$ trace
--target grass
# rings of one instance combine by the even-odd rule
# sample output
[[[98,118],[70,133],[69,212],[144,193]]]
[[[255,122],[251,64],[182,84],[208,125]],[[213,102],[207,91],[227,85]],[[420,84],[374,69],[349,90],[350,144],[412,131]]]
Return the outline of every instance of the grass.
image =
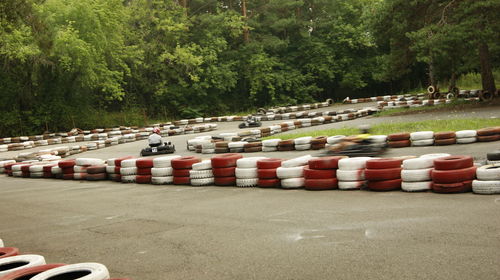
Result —
[[[394,133],[405,132],[430,131],[438,132],[443,131],[455,131],[471,129],[473,130],[495,126],[500,126],[500,118],[490,119],[481,119],[478,118],[474,119],[458,119],[436,120],[432,120],[413,122],[391,123],[378,124],[373,126],[371,133],[375,135],[381,134],[382,135],[386,135]],[[322,136],[345,135],[354,135],[359,134],[358,128],[348,127],[342,127],[344,128],[312,131],[282,135],[276,135],[264,138],[265,139],[289,139],[307,136]]]

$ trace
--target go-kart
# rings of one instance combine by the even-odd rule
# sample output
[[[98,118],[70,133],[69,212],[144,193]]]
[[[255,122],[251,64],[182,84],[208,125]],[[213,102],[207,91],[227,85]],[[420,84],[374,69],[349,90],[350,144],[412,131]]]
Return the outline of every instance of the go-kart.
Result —
[[[318,156],[339,156],[360,157],[373,157],[382,155],[386,151],[387,147],[387,143],[365,142],[362,142],[350,145],[341,150],[336,150],[326,149]]]
[[[148,156],[164,154],[170,154],[175,152],[175,145],[174,145],[170,142],[166,142],[162,145],[157,147],[147,147],[141,150],[140,155],[143,156]]]
[[[246,128],[255,127],[259,127],[263,124],[261,122],[256,120],[257,121],[249,121],[251,122],[246,121],[242,123],[240,123],[238,127],[241,129]]]

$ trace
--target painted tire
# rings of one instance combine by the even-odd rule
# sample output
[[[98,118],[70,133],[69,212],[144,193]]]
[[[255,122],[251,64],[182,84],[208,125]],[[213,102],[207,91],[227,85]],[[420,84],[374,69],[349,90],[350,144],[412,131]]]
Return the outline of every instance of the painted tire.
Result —
[[[190,175],[190,173],[191,169],[176,169],[174,168],[172,172],[172,175],[175,177],[189,177]]]
[[[151,183],[155,185],[161,185],[172,184],[173,182],[173,176],[165,176],[163,177],[152,177],[151,179]]]
[[[402,190],[408,192],[417,192],[430,190],[432,186],[432,181],[409,182],[404,181],[403,181],[401,185]]]
[[[120,167],[123,169],[124,168],[132,168],[136,167],[136,163],[137,159],[133,158],[129,159],[122,160],[120,163]]]
[[[489,128],[478,129],[477,131],[477,136],[488,136],[500,134],[500,127],[491,127]]]
[[[480,136],[477,136],[477,141],[480,142],[489,142],[496,141],[500,140],[500,134],[495,134],[497,135]]]
[[[196,163],[201,162],[201,159],[193,156],[183,156],[185,157],[181,157],[173,159],[171,161],[172,168],[177,169],[191,169],[193,164]]]
[[[477,178],[478,180],[487,181],[499,181],[500,179],[500,164],[495,164],[497,165],[485,165],[478,168],[477,168],[476,172]]]
[[[476,167],[469,167],[469,168],[449,170],[436,170],[436,169],[431,172],[431,177],[433,182],[439,184],[450,184],[457,183],[465,181],[470,181],[475,179],[476,173]]]
[[[173,168],[169,167],[162,168],[158,168],[154,167],[155,168],[151,168],[151,175],[154,177],[161,177],[172,176],[173,170]]]
[[[388,158],[384,158],[382,159],[371,159],[366,162],[366,168],[369,169],[385,169],[396,168],[400,168],[402,164],[403,159]]]
[[[267,159],[262,159],[257,161],[257,168],[262,169],[273,169],[277,168],[281,166],[282,159],[272,158],[265,158]]]
[[[46,264],[43,256],[37,255],[16,255],[18,256],[13,256],[0,259],[0,266],[1,268],[0,273],[0,277],[11,273],[15,271],[27,268]]]
[[[424,169],[403,169],[401,172],[401,179],[405,182],[413,182],[430,181],[431,179],[431,173],[433,169],[431,168],[426,168]]]
[[[434,134],[434,139],[437,140],[453,138],[456,138],[456,133],[453,131],[447,131],[445,132],[438,132]]]
[[[106,166],[104,165],[92,165],[94,166],[89,166],[86,168],[86,172],[89,174],[95,174],[102,173],[106,173]]]
[[[360,181],[338,181],[338,188],[341,190],[358,190],[362,188],[366,183],[366,181],[362,180]]]
[[[249,157],[245,158],[241,158],[236,161],[236,166],[239,168],[257,168],[257,161],[264,159],[266,158],[264,157]]]
[[[293,167],[297,167],[307,165],[308,161],[313,158],[311,155],[307,155],[299,157],[284,161],[281,163],[281,167],[286,167],[284,168]]]
[[[440,193],[457,193],[470,192],[472,189],[472,181],[465,181],[463,182],[462,182],[447,184],[432,183],[432,188],[433,192]]]
[[[171,167],[171,160],[176,158],[180,158],[180,156],[178,155],[174,155],[172,156],[168,156],[158,157],[153,159],[153,166],[157,168],[167,168]]]
[[[336,176],[339,181],[361,181],[365,180],[365,178],[364,173],[365,169],[351,170],[346,170],[338,169],[336,172]]]
[[[60,161],[58,162],[58,166],[61,168],[72,168],[76,164],[74,159],[69,159],[71,160],[66,160]]]
[[[474,193],[479,194],[500,194],[500,180],[498,181],[486,181],[474,180],[472,184],[472,189]]]
[[[237,167],[235,170],[235,175],[237,179],[249,179],[258,178],[258,175],[257,168],[243,168]]]
[[[338,165],[339,169],[344,170],[356,170],[361,169],[366,167],[366,162],[373,158],[367,157],[359,157],[355,158],[345,158],[338,161]]]
[[[411,145],[411,141],[409,140],[400,140],[396,141],[388,141],[388,143],[387,143],[390,148],[397,148],[410,147]]]
[[[305,179],[303,178],[287,178],[289,179],[285,179],[281,180],[281,187],[284,189],[294,189],[301,188],[303,187],[305,183]]]
[[[66,264],[44,264],[46,265],[42,265],[30,267],[14,271],[1,277],[0,276],[0,280],[15,280],[26,279],[30,279],[34,276],[42,272],[55,268],[65,265]]]
[[[258,184],[258,178],[236,178],[236,186],[239,187],[256,187]]]
[[[380,181],[384,180],[385,181],[389,180],[400,179],[401,177],[401,168],[389,168],[387,169],[365,169],[365,179],[369,181]]]
[[[437,170],[444,170],[461,169],[471,167],[473,166],[473,158],[470,156],[450,156],[448,157],[438,158],[434,160],[434,168]]]
[[[141,168],[152,168],[153,166],[153,159],[149,158],[140,158],[136,160],[136,167]]]
[[[257,169],[257,177],[260,179],[276,179],[277,177],[276,168],[269,168],[267,169]]]
[[[318,169],[312,169],[308,167],[305,167],[303,173],[304,178],[307,179],[328,179],[335,178],[336,176],[336,170],[334,169],[322,169],[324,170]]]
[[[229,153],[227,154],[217,155],[211,158],[212,169],[213,168],[217,168],[232,167],[236,166],[236,163],[238,159],[242,158],[244,157],[240,154],[236,153]]]
[[[342,156],[334,156],[330,157],[314,158],[308,161],[309,168],[314,169],[337,169],[338,167],[338,161],[344,158],[346,158]]]
[[[121,162],[124,160],[131,159],[134,157],[130,156],[125,156],[127,157],[123,157],[114,159],[114,165],[118,167],[121,167]]]
[[[153,168],[139,168],[138,166],[137,171],[137,175],[151,175],[151,169]]]
[[[442,139],[434,140],[434,145],[439,146],[447,145],[451,145],[456,144],[457,140],[456,138],[449,138],[445,139]]]
[[[280,186],[280,180],[278,179],[261,179],[259,178],[258,182],[258,186],[263,188],[267,188],[278,187]]]
[[[36,280],[59,279],[66,279],[65,275],[69,276],[70,275],[79,275],[72,279],[87,280],[104,280],[109,279],[110,275],[107,269],[104,265],[96,263],[80,263],[76,264],[73,264],[61,266],[53,269],[48,270],[37,275],[29,280]]]
[[[330,190],[337,189],[338,187],[338,180],[335,178],[330,178],[326,179],[305,179],[305,181],[304,186],[306,190]]]
[[[394,133],[396,134],[391,134],[387,136],[387,140],[390,141],[396,141],[409,140],[410,138],[410,133]]]
[[[367,186],[370,190],[377,191],[390,191],[397,190],[401,189],[402,180],[400,179],[394,179],[392,180],[371,181],[367,181]]]
[[[87,174],[85,175],[85,179],[89,181],[93,181],[106,180],[107,178],[107,173],[98,173],[96,174]]]
[[[176,185],[190,185],[190,177],[175,177],[174,175],[173,180],[173,184]]]
[[[221,168],[212,168],[212,170],[215,178],[216,177],[234,177],[235,175],[235,167],[225,167]]]
[[[16,256],[19,255],[19,249],[14,247],[0,247],[0,259],[8,257]]]
[[[230,177],[215,177],[214,180],[214,184],[218,186],[235,186],[236,184],[236,177],[232,176]]]
[[[211,160],[204,160],[198,163],[193,164],[192,167],[193,170],[207,170],[212,168]]]
[[[280,167],[276,169],[276,173],[278,178],[283,179],[294,178],[298,178],[303,177],[304,172],[304,168],[303,166],[300,166],[296,167]]]

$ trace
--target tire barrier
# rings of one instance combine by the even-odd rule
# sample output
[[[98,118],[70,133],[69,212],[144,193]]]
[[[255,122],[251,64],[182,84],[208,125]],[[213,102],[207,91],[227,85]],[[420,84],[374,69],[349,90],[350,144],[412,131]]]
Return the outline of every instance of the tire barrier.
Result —
[[[310,159],[314,159],[309,155],[303,156],[281,162],[281,166],[276,169],[276,173],[277,177],[281,180],[281,187],[285,189],[296,189],[301,188],[305,186],[304,171],[305,166],[307,165]]]
[[[15,280],[30,279],[40,273],[59,267],[66,265],[64,264],[54,263],[56,264],[47,264],[30,267],[17,270],[5,275],[1,277],[0,276],[0,280]]]
[[[172,184],[173,182],[173,169],[171,166],[171,160],[181,157],[177,155],[172,156],[166,156],[155,158],[153,160],[153,168],[151,168],[151,173],[152,177],[150,182],[155,185],[159,185]]]
[[[472,190],[472,182],[476,176],[476,167],[474,167],[472,156],[449,156],[440,158],[434,159],[434,169],[431,173],[432,182],[432,191],[439,193],[449,193],[468,192]]]
[[[212,157],[211,160],[212,167],[212,171],[214,175],[214,184],[218,186],[226,186],[235,185],[236,183],[235,171],[237,163],[237,160],[243,158],[242,154],[234,153],[227,153],[229,154],[224,154]]]
[[[196,157],[190,156],[181,156],[183,157],[178,157],[171,160],[171,165],[173,169],[172,173],[173,177],[173,183],[176,185],[190,185],[190,170],[192,170],[192,166],[193,164],[201,162],[201,159]]]
[[[277,168],[281,167],[282,159],[270,158],[262,159],[257,161],[257,173],[258,181],[257,183],[259,187],[265,188],[269,188],[273,187],[276,188],[281,186],[280,180],[277,176],[277,171],[276,173]]]
[[[241,158],[237,160],[235,169],[236,185],[238,187],[254,187],[258,186],[258,179],[259,181],[257,163],[260,160],[267,159],[264,157],[248,157],[246,158]]]
[[[60,279],[68,279],[69,277],[73,277],[73,279],[103,280],[109,279],[110,276],[108,270],[104,265],[97,263],[79,263],[77,264],[71,264],[62,266],[55,268],[42,272],[31,278],[31,280],[37,280]]]
[[[2,277],[18,270],[27,268],[46,264],[43,256],[37,255],[17,255],[0,259],[0,277]]]
[[[366,165],[366,161],[372,158],[366,157],[360,157],[358,158],[343,158],[338,161],[338,169],[336,174],[338,181],[338,188],[341,190],[356,190],[360,189],[366,185],[365,177],[364,172]]]
[[[420,131],[416,132],[410,133],[410,138],[412,147],[413,146],[429,146],[434,144],[434,132],[432,131]]]
[[[332,190],[338,188],[338,181],[336,177],[336,172],[338,168],[338,161],[344,157],[325,157],[321,158],[310,159],[308,163],[308,167],[304,167],[304,175],[305,181],[304,185],[306,190]]]
[[[211,160],[204,160],[198,163],[194,163],[192,166],[192,170],[189,171],[190,178],[190,182],[192,186],[200,186],[213,185],[214,183],[214,176],[212,170]]]
[[[367,185],[368,189],[375,191],[390,191],[397,190],[401,189],[401,168],[402,160],[394,158],[386,158],[382,159],[370,159],[366,161],[365,178],[367,181]]]

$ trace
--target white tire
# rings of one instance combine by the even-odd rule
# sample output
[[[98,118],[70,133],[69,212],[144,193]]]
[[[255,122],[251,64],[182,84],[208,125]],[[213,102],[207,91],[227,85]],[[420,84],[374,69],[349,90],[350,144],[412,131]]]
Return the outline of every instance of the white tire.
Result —
[[[281,166],[284,167],[295,167],[307,165],[310,159],[312,159],[314,158],[310,155],[306,155],[304,156],[303,156],[295,158],[288,160],[282,162]]]
[[[238,168],[256,168],[257,166],[257,161],[262,159],[266,159],[266,157],[247,157],[245,158],[241,158],[237,160],[236,164]]]
[[[61,168],[57,166],[53,166],[51,169],[51,173],[55,175],[56,174],[62,174],[62,168]]]
[[[29,167],[29,172],[43,172],[43,165],[33,165]]]
[[[477,179],[483,181],[500,181],[500,164],[496,164],[498,165],[486,165],[479,167],[476,171]]]
[[[428,181],[412,182],[407,182],[403,181],[401,186],[403,191],[412,192],[431,190],[432,181]]]
[[[200,162],[192,165],[192,170],[207,170],[212,168],[211,161],[212,160],[204,160]]]
[[[304,137],[297,138],[294,140],[294,144],[297,145],[310,144],[312,138],[311,136],[308,136]]]
[[[254,187],[258,185],[258,178],[254,178],[242,179],[237,178],[236,181],[236,186],[239,187]]]
[[[173,168],[171,167],[163,167],[159,168],[155,167],[153,168],[151,168],[151,173],[153,177],[162,177],[171,176],[173,171]]]
[[[86,166],[82,166],[76,165],[72,168],[74,169],[74,173],[83,173],[87,172],[87,168]]]
[[[163,176],[161,177],[152,177],[151,179],[151,183],[155,185],[159,185],[172,184],[173,182],[173,176]]]
[[[115,166],[115,158],[110,158],[112,159],[107,159],[106,162],[107,165],[110,166]]]
[[[424,140],[412,140],[411,142],[412,146],[430,146],[434,144],[434,139],[426,139]]]
[[[262,148],[262,152],[272,152],[277,151],[277,147],[263,146]]]
[[[410,133],[410,138],[412,141],[421,140],[433,139],[434,137],[434,132],[432,131],[418,131],[420,132],[416,132]]]
[[[13,177],[22,177],[22,171],[13,171],[12,173]]]
[[[431,180],[431,174],[432,168],[428,168],[424,169],[412,169],[414,170],[408,169],[410,170],[403,169],[401,172],[401,179],[406,182],[416,182],[427,181]]]
[[[136,163],[137,159],[128,159],[121,161],[121,165],[122,169],[125,168],[136,167]]]
[[[338,165],[339,169],[346,170],[356,170],[360,169],[365,168],[366,164],[366,161],[372,159],[371,157],[357,157],[355,158],[344,158],[338,161]]]
[[[431,158],[433,160],[438,158],[447,157],[451,155],[447,153],[434,153],[430,154],[425,154],[419,157],[422,158]],[[408,169],[410,169],[409,167]]]
[[[109,174],[114,174],[115,172],[115,166],[106,166],[106,173]]]
[[[62,266],[45,271],[38,274],[29,279],[34,280],[59,279],[63,279],[64,275],[68,275],[80,272],[86,272],[90,274],[77,278],[79,280],[105,280],[110,278],[108,270],[104,265],[97,263],[78,263],[76,264],[71,264]]]
[[[365,185],[365,181],[363,180],[359,181],[338,181],[338,188],[341,190],[353,190],[360,189]]]
[[[456,133],[457,141],[460,138],[467,138],[476,137],[477,135],[477,131],[475,130],[462,130],[460,131],[456,131],[455,135]]]
[[[311,144],[303,144],[297,145],[297,144],[294,146],[295,150],[299,151],[310,150],[311,146]]]
[[[477,141],[476,137],[469,137],[465,138],[457,138],[456,141],[457,144],[468,144],[473,143]]]
[[[124,176],[132,175],[136,175],[137,173],[137,167],[122,167],[120,170],[120,174]]]
[[[211,169],[207,170],[191,170],[189,171],[191,180],[192,179],[200,179],[213,177],[213,173]]]
[[[417,158],[407,159],[402,162],[402,165],[403,169],[408,170],[416,170],[430,168],[434,166],[433,161],[435,160],[432,158],[427,158],[419,157],[421,158]]]
[[[179,155],[175,155],[173,156],[168,156],[158,157],[153,159],[153,166],[156,168],[164,168],[171,167],[171,160],[180,157]]]
[[[387,135],[372,135],[374,136],[370,136],[369,139],[373,143],[386,143],[387,141]]]
[[[290,178],[281,180],[281,187],[285,189],[293,189],[300,188],[304,187],[305,183],[305,179],[301,177],[302,178]]]
[[[257,178],[258,176],[257,172],[257,168],[243,168],[237,167],[235,170],[235,177],[238,179],[250,179]]]
[[[236,142],[232,142],[228,143],[228,148],[244,148],[244,145],[248,143],[249,142],[242,141],[238,141]]]
[[[3,160],[5,161],[0,161],[0,167],[3,167],[7,164],[11,163],[15,163],[17,161],[13,160]]]
[[[353,170],[349,170],[337,169],[336,174],[338,180],[341,181],[362,181],[365,179],[364,174],[364,168],[360,168],[362,169]]]
[[[136,175],[122,175],[121,177],[121,181],[124,183],[135,183],[136,181]]]
[[[201,152],[203,154],[213,154],[215,153],[215,149],[207,149],[203,148]]]
[[[338,135],[334,136],[331,136],[327,138],[327,143],[332,145],[335,144],[336,144],[342,141],[346,136],[344,135]]]
[[[203,142],[201,145],[203,150],[204,149],[215,149],[215,144],[214,142],[210,142],[206,141],[208,142]]]
[[[46,264],[44,257],[40,255],[34,255],[29,254],[25,255],[20,255],[9,257],[7,257],[0,259],[0,267],[3,267],[3,270],[0,270],[0,276],[3,276],[15,271],[26,268],[42,265]]]
[[[15,172],[21,171],[21,167],[27,164],[17,164],[12,166],[12,171]]]
[[[30,178],[42,178],[43,176],[43,172],[30,172]]]
[[[304,170],[304,166],[300,166],[296,167],[278,167],[276,170],[277,177],[281,179],[294,178],[304,177],[303,176]]]
[[[1,238],[0,240],[0,247],[5,247],[4,244],[3,240]]]
[[[190,184],[193,186],[200,186],[213,185],[214,183],[214,177],[206,177],[208,178],[204,178],[190,179]]]
[[[500,181],[488,181],[474,180],[472,183],[472,189],[474,193],[481,194],[500,194]]]
[[[75,164],[81,166],[99,165],[101,165],[105,163],[104,160],[95,158],[77,158]]]
[[[266,140],[263,140],[262,143],[263,147],[277,147],[278,143],[282,140],[280,139],[270,139]]]

